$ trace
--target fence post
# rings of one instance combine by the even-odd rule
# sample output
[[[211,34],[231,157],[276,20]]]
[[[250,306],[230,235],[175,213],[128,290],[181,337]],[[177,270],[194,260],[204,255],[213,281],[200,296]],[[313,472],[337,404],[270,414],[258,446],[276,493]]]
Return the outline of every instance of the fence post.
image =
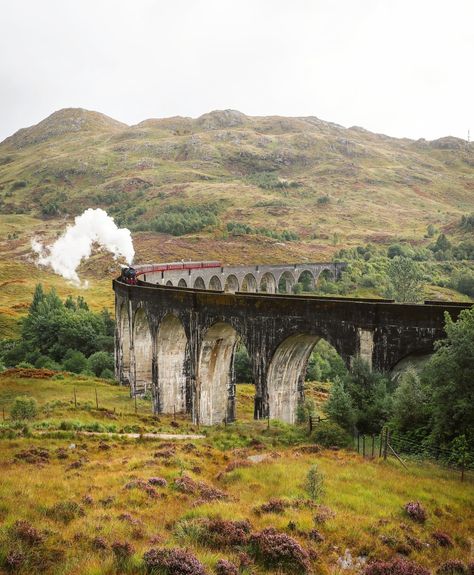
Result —
[[[74,386],[73,390],[74,394],[74,405],[76,409],[77,407],[77,402],[76,389]]]
[[[134,398],[135,412],[135,414],[137,414],[137,396],[135,392]]]
[[[309,415],[309,431],[310,435],[313,429],[313,419],[312,415]]]
[[[382,428],[380,435],[379,446],[379,459],[382,455],[382,450],[383,440],[385,428]]]
[[[360,452],[360,434],[361,433],[357,432],[357,449],[359,455]]]
[[[96,409],[99,410],[98,395],[97,391],[97,387],[95,387],[95,391],[96,405]]]
[[[384,451],[384,460],[388,459],[387,458],[388,447],[390,431],[387,428],[385,434]]]
[[[365,446],[365,433],[362,437],[363,454],[364,459],[366,455]]]
[[[465,451],[464,449],[461,464],[461,482],[464,482],[465,464]]]
[[[371,455],[372,459],[374,458],[375,446],[375,436],[376,435],[372,434],[372,453]]]

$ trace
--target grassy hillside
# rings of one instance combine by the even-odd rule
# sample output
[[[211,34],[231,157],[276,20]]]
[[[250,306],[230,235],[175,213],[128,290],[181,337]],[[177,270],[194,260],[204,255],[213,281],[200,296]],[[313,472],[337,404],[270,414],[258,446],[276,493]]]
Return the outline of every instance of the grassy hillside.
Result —
[[[401,240],[420,246],[432,241],[425,238],[428,224],[449,233],[451,238],[465,239],[469,235],[458,226],[461,216],[474,210],[474,146],[460,139],[446,137],[432,142],[390,138],[355,127],[348,129],[316,118],[250,117],[232,110],[210,112],[196,119],[180,117],[145,121],[130,127],[101,114],[80,109],[67,109],[56,112],[35,126],[20,130],[0,144],[0,258],[2,291],[0,295],[1,331],[5,336],[15,332],[15,325],[38,280],[56,287],[62,296],[76,291],[62,280],[33,266],[31,238],[51,242],[73,217],[88,207],[102,207],[133,232],[137,263],[161,260],[216,258],[230,263],[330,260],[339,248],[367,243],[386,244]],[[99,253],[86,263],[80,273],[92,284],[87,297],[93,307],[112,306],[109,281],[118,268],[108,254]],[[444,287],[427,293],[453,298]]]
[[[242,564],[242,573],[275,573],[265,557],[255,554],[248,542],[228,540],[230,524],[219,530],[224,542],[214,543],[208,520],[248,520],[252,534],[271,527],[294,539],[308,555],[314,574],[343,573],[340,562],[348,549],[355,561],[368,562],[402,556],[433,570],[452,558],[468,563],[474,514],[472,482],[460,483],[458,474],[432,465],[410,462],[408,472],[394,460],[366,460],[350,451],[291,446],[292,440],[311,442],[306,433],[287,426],[250,421],[252,386],[238,386],[239,414],[244,420],[230,426],[199,430],[205,438],[183,441],[132,439],[120,435],[97,437],[77,434],[65,423],[56,432],[54,421],[97,426],[98,430],[113,424],[118,431],[123,416],[130,429],[169,430],[179,434],[194,429],[181,417],[173,428],[169,416],[153,421],[140,404],[135,416],[132,401],[126,399],[126,390],[97,381],[67,376],[65,380],[31,379],[13,373],[0,375],[0,404],[6,407],[6,422],[0,425],[0,459],[3,463],[0,485],[0,571],[22,573],[105,575],[143,573],[142,554],[151,548],[186,548],[202,562],[208,573],[213,573],[219,558]],[[12,391],[34,395],[41,405],[38,417],[26,430],[19,426],[14,434],[7,430]],[[324,478],[325,492],[316,502],[309,501],[304,485],[308,470],[316,463]],[[428,513],[425,524],[411,520],[402,509],[406,502],[419,500]],[[86,402],[93,398],[96,386],[104,405],[117,411],[98,411]],[[131,557],[121,564],[118,543],[131,545]],[[449,546],[442,546],[434,536],[440,531],[448,537]],[[73,386],[78,390],[79,405],[75,408],[72,399]],[[150,478],[164,478],[166,485],[147,483]],[[275,498],[267,510],[257,509]],[[277,572],[294,572],[293,565]]]

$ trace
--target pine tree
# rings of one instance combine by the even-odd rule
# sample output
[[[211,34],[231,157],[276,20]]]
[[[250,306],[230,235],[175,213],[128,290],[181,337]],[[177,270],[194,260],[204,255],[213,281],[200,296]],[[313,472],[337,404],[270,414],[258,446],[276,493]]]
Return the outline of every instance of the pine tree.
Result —
[[[338,378],[336,378],[333,384],[330,396],[325,407],[325,411],[332,420],[348,431],[352,431],[355,421],[355,414],[351,398],[348,392],[344,388],[342,381]]]

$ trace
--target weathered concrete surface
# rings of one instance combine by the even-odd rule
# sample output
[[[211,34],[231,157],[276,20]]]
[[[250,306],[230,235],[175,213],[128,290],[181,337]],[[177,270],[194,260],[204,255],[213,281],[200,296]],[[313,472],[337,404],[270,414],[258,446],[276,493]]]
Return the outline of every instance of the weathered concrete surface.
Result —
[[[298,403],[303,397],[303,378],[307,360],[315,343],[321,338],[327,339],[349,366],[354,357],[363,356],[375,369],[389,371],[402,359],[412,354],[432,353],[434,342],[444,336],[444,312],[448,311],[454,319],[468,305],[405,305],[382,301],[205,291],[153,285],[145,282],[131,287],[116,280],[113,285],[116,297],[116,371],[127,385],[127,356],[130,364],[130,384],[133,393],[152,386],[155,412],[188,411],[196,422],[211,424],[233,419],[235,415],[235,379],[233,369],[234,350],[239,339],[245,344],[251,358],[256,389],[255,404],[255,418],[268,417],[294,422]],[[126,325],[133,326],[128,340]]]

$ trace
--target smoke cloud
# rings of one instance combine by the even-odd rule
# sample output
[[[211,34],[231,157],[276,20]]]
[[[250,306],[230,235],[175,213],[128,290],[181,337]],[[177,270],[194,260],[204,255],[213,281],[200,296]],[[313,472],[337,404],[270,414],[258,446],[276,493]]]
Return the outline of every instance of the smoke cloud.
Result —
[[[76,271],[82,260],[90,257],[94,246],[97,245],[111,252],[115,259],[123,258],[127,263],[131,265],[135,253],[130,230],[123,228],[118,228],[113,219],[103,209],[93,209],[89,208],[75,218],[75,224],[67,227],[66,231],[50,246],[45,247],[36,240],[32,240],[32,249],[39,256],[37,264],[50,266],[54,272],[75,283],[81,285],[80,279]]]

